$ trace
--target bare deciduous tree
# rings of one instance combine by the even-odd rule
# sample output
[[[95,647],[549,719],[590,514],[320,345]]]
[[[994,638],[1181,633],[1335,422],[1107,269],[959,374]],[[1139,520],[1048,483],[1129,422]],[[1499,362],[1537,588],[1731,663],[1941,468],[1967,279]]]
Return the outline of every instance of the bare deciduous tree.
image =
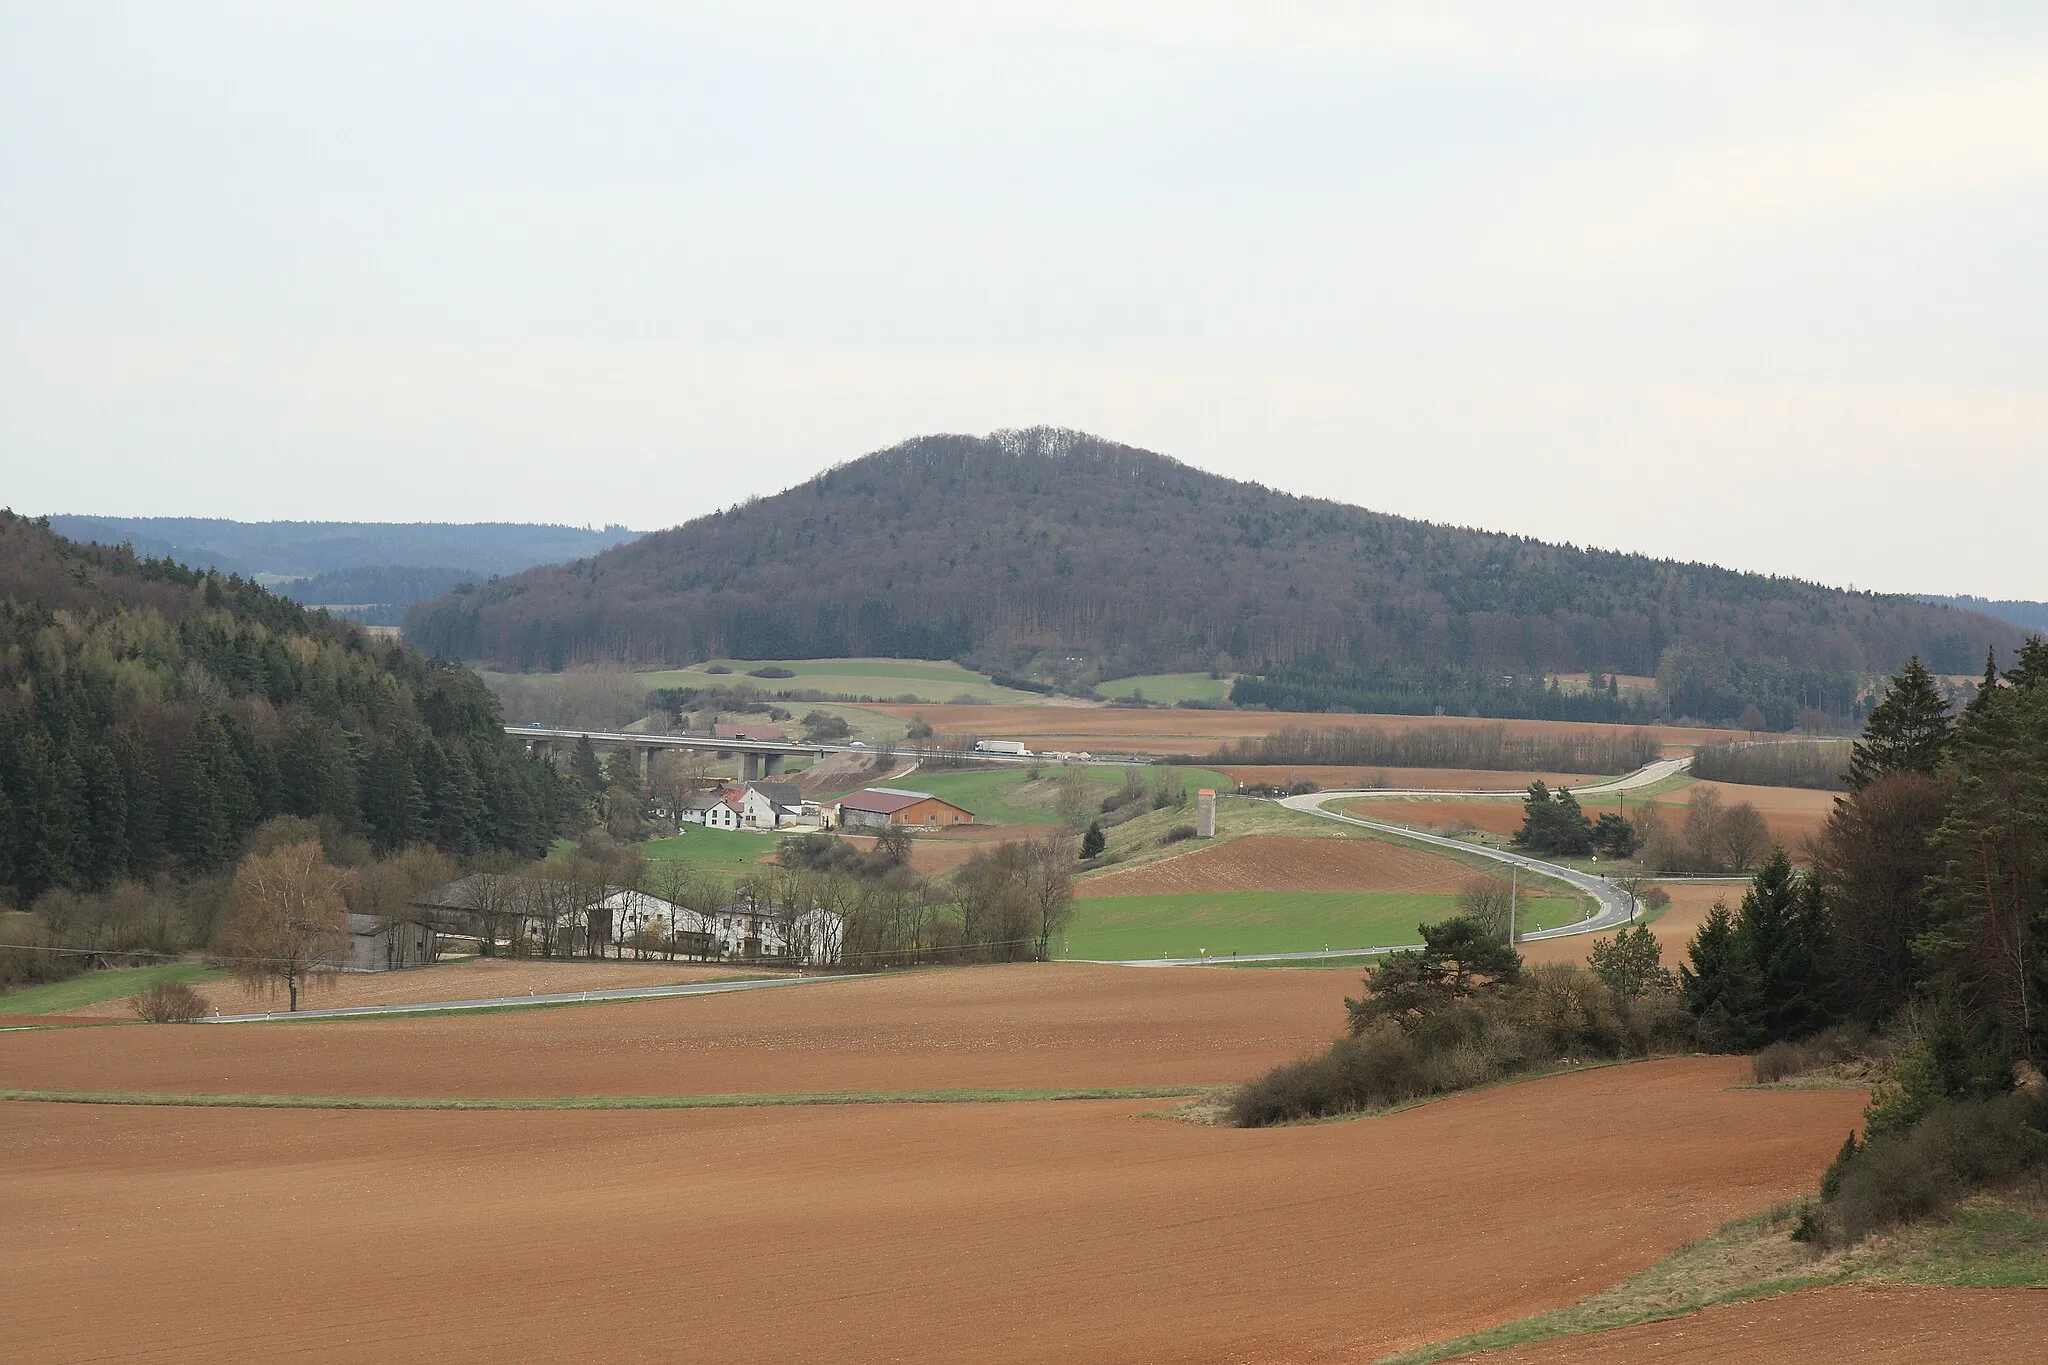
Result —
[[[237,870],[232,891],[233,913],[221,940],[235,975],[269,992],[284,986],[292,1012],[298,1009],[301,988],[314,978],[338,970],[346,961],[349,948],[348,910],[344,895],[350,876],[327,863],[319,843],[302,843],[283,846],[268,854],[250,853]]]

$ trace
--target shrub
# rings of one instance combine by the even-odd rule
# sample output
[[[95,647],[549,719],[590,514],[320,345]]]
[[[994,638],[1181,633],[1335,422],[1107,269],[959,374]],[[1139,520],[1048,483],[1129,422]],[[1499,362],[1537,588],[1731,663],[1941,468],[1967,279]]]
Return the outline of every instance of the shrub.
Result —
[[[1770,1084],[1808,1069],[1804,1049],[1795,1043],[1779,1042],[1766,1047],[1752,1059],[1752,1078],[1755,1084]]]
[[[189,1022],[203,1017],[208,1007],[205,998],[184,981],[171,980],[159,982],[131,1000],[132,1011],[144,1022],[155,1023]]]
[[[1170,827],[1161,838],[1164,843],[1174,843],[1196,838],[1198,832],[1194,824],[1182,823]]]
[[[708,675],[730,675],[733,671],[730,667],[722,664],[709,664],[702,670]]]
[[[792,669],[772,665],[746,671],[748,676],[763,679],[784,679],[793,678],[797,675]]]
[[[1673,992],[1621,1003],[1594,974],[1577,967],[1559,966],[1530,969],[1519,981],[1491,993],[1446,999],[1415,1012],[1353,1011],[1355,1032],[1319,1056],[1280,1067],[1238,1089],[1226,1109],[1231,1123],[1254,1126],[1382,1108],[1488,1083],[1552,1062],[1639,1055],[1670,1046],[1689,1046],[1690,1018]]]
[[[1875,1135],[1850,1159],[1845,1147],[1826,1221],[1830,1241],[1847,1244],[1902,1222],[1943,1212],[1975,1189],[2005,1182],[2048,1163],[2048,1115],[2041,1102],[2016,1093],[1991,1098],[1944,1101],[1932,1107],[1909,1129]]]

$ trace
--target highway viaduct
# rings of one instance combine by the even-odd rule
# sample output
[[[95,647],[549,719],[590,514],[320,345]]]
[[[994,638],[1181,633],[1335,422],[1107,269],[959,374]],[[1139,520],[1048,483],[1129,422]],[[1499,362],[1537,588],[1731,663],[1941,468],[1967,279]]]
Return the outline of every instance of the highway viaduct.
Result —
[[[675,736],[544,728],[533,726],[505,726],[506,733],[523,740],[528,752],[546,758],[587,738],[596,749],[633,751],[639,762],[643,783],[650,779],[654,754],[665,751],[704,752],[721,759],[740,758],[742,780],[749,781],[781,774],[788,756],[821,756],[838,746],[778,741],[700,736]]]

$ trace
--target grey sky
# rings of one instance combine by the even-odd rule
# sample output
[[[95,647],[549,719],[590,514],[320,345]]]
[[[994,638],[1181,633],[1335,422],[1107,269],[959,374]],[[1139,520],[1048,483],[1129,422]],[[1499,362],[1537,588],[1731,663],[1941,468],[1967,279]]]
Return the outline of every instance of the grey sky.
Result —
[[[1150,447],[1218,472],[1415,516],[1874,587],[2048,598],[2039,522],[2048,492],[2048,10],[2038,4],[1472,5],[1033,3],[95,6],[0,3],[0,500],[28,512],[671,524],[914,434],[1054,422]]]

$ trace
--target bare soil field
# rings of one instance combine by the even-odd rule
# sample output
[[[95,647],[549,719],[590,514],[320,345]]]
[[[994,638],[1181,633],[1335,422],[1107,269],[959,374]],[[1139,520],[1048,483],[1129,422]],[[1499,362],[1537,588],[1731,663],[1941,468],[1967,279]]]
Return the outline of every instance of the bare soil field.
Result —
[[[1120,968],[1079,962],[912,972],[752,992],[480,1015],[0,1033],[0,1086],[37,1088],[376,1096],[611,1095],[1232,1083],[1327,1044],[1343,1027],[1343,997],[1356,983],[1343,973]]]
[[[1110,707],[946,705],[868,707],[907,720],[917,714],[942,734],[1021,740],[1034,749],[1079,750],[1105,749],[1146,753],[1209,753],[1225,742],[1235,743],[1291,728],[1322,730],[1376,728],[1391,732],[1436,726],[1501,728],[1512,734],[1612,734],[1619,730],[1647,729],[1671,752],[1685,752],[1702,743],[1729,740],[1735,732],[1693,727],[1620,727],[1578,722],[1479,719],[1456,717],[1186,710]]]
[[[1522,804],[1513,800],[1397,799],[1362,798],[1340,804],[1343,812],[1378,821],[1428,829],[1467,825],[1492,834],[1512,835],[1522,828],[1524,814]]]
[[[1157,1103],[1122,1101],[764,1110],[511,1114],[130,1109],[1,1104],[0,1277],[9,1287],[9,1353],[37,1361],[510,1360],[618,1361],[1353,1362],[1565,1304],[1644,1267],[1728,1219],[1810,1188],[1864,1099],[1853,1091],[1733,1091],[1739,1062],[1689,1059],[1591,1071],[1470,1094],[1373,1120],[1258,1131],[1218,1129],[1145,1116]],[[85,1030],[79,1036],[107,1043],[140,1030]]]
[[[1478,874],[1452,860],[1417,849],[1371,839],[1319,839],[1264,835],[1247,835],[1192,852],[1126,870],[1115,870],[1076,882],[1077,898],[1255,891],[1292,892],[1351,891],[1452,894]]]
[[[665,985],[749,975],[782,975],[726,966],[650,961],[611,962],[480,959],[390,972],[344,974],[318,979],[301,995],[301,1008],[314,1009],[443,1001]],[[284,1012],[287,1003],[282,995],[270,995],[229,978],[197,983],[194,987],[221,1014]],[[116,999],[66,1012],[65,1018],[134,1018],[127,999]]]
[[[2043,1329],[2048,1320],[2048,1291],[2023,1289],[1965,1289],[1859,1284],[1810,1290],[1750,1302],[1716,1306],[1685,1317],[1485,1354],[1486,1365],[1621,1365],[1653,1360],[1662,1365],[1703,1365],[1740,1359],[1746,1365],[1917,1365],[1937,1361],[2036,1362],[2043,1358]]]
[[[1739,905],[1744,887],[1737,885],[1659,883],[1672,896],[1672,904],[1650,925],[1660,947],[1662,965],[1675,972],[1678,964],[1686,960],[1686,947],[1716,900],[1725,900],[1731,911]],[[1583,965],[1588,962],[1592,944],[1602,935],[1583,935],[1521,943],[1519,948],[1526,963],[1534,965],[1557,963]]]
[[[1592,775],[1515,771],[1426,768],[1391,768],[1382,766],[1254,765],[1225,767],[1223,771],[1238,783],[1285,785],[1299,778],[1313,782],[1322,790],[1360,789],[1381,786],[1409,789],[1464,791],[1521,791],[1539,779],[1553,788],[1574,786],[1604,779]]]

